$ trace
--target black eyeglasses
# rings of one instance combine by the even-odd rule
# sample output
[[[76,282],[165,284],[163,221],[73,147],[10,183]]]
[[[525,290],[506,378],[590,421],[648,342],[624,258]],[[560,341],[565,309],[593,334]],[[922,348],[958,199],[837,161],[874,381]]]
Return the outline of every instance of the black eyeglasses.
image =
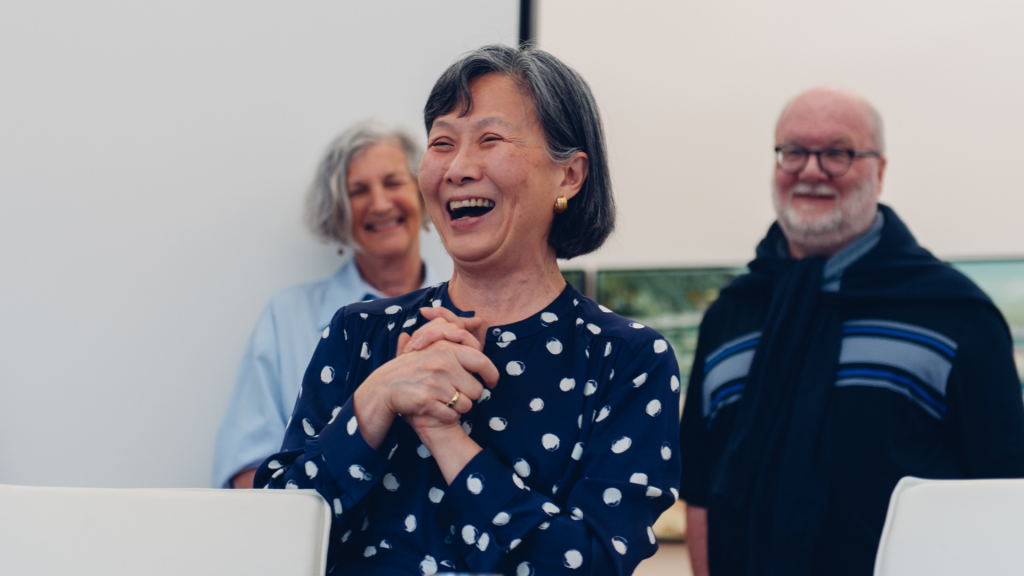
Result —
[[[780,170],[787,174],[798,174],[804,169],[811,155],[816,156],[819,166],[823,172],[832,177],[839,177],[847,173],[856,157],[867,157],[882,158],[879,153],[872,151],[860,151],[841,148],[829,148],[813,151],[801,146],[788,145],[775,148],[777,164]]]

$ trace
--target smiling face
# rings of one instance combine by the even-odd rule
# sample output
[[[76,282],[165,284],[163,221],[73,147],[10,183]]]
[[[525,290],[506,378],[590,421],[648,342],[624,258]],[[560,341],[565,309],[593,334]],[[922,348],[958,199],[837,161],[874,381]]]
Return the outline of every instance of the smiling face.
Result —
[[[409,170],[405,152],[397,142],[387,140],[370,145],[355,155],[350,161],[347,172],[346,183],[352,215],[352,239],[362,250],[365,255],[381,259],[390,259],[406,255],[411,251],[419,252],[419,230],[422,220],[422,204],[416,181]]]
[[[866,231],[874,221],[885,167],[885,159],[857,157],[847,173],[834,178],[822,171],[815,157],[811,155],[802,171],[796,174],[785,174],[776,165],[773,181],[773,200],[779,223],[789,242],[791,255],[796,258],[819,255],[830,256]],[[864,100],[843,92],[826,89],[816,89],[798,96],[783,113],[776,127],[776,146],[797,145],[813,151],[828,148],[840,148],[862,151],[875,151],[874,130],[868,105]]]
[[[419,180],[429,212],[446,247],[457,267],[472,266],[508,270],[534,262],[555,262],[554,249],[546,242],[554,217],[553,206],[558,196],[574,197],[586,175],[586,155],[582,153],[568,163],[558,164],[550,158],[543,129],[537,119],[531,98],[522,92],[510,78],[496,74],[489,74],[471,81],[472,109],[460,117],[461,106],[435,119],[430,129],[427,148],[420,165]]]

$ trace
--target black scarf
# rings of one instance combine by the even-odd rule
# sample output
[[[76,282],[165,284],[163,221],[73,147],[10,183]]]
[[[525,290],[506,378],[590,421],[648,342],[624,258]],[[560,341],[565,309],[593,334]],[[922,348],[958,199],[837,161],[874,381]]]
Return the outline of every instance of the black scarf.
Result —
[[[994,307],[985,294],[967,278],[917,244],[908,229],[890,208],[879,204],[885,222],[878,244],[844,272],[838,293],[821,292],[825,258],[790,259],[778,250],[786,238],[776,222],[759,245],[749,273],[735,279],[722,293],[740,298],[771,296],[767,317],[751,366],[735,424],[711,489],[709,520],[712,533],[727,539],[714,547],[728,550],[727,565],[711,567],[715,572],[729,574],[810,576],[819,532],[824,525],[830,494],[832,466],[832,398],[841,342],[842,304],[875,301],[889,303],[912,300],[979,301]]]

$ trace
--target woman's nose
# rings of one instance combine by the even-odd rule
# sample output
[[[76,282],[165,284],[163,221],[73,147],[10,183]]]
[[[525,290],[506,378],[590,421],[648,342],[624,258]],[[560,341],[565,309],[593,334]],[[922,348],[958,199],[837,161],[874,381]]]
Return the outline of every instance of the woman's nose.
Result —
[[[391,197],[384,186],[380,185],[376,185],[371,188],[371,202],[370,206],[372,211],[379,212],[386,212],[391,209],[394,203]]]
[[[481,171],[478,159],[470,146],[462,146],[456,153],[445,174],[445,179],[452,184],[459,185],[481,179]]]

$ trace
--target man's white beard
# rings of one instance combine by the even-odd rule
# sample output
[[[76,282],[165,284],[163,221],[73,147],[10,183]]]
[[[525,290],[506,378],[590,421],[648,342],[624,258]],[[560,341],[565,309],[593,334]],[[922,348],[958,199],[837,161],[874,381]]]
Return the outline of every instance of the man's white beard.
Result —
[[[799,247],[808,255],[831,255],[868,230],[874,220],[877,208],[873,182],[866,180],[861,187],[850,190],[843,198],[834,187],[823,183],[815,185],[799,183],[790,188],[783,198],[773,180],[773,202],[779,223],[788,241]],[[793,197],[797,193],[840,198],[830,213],[815,217],[804,214],[793,205]]]

